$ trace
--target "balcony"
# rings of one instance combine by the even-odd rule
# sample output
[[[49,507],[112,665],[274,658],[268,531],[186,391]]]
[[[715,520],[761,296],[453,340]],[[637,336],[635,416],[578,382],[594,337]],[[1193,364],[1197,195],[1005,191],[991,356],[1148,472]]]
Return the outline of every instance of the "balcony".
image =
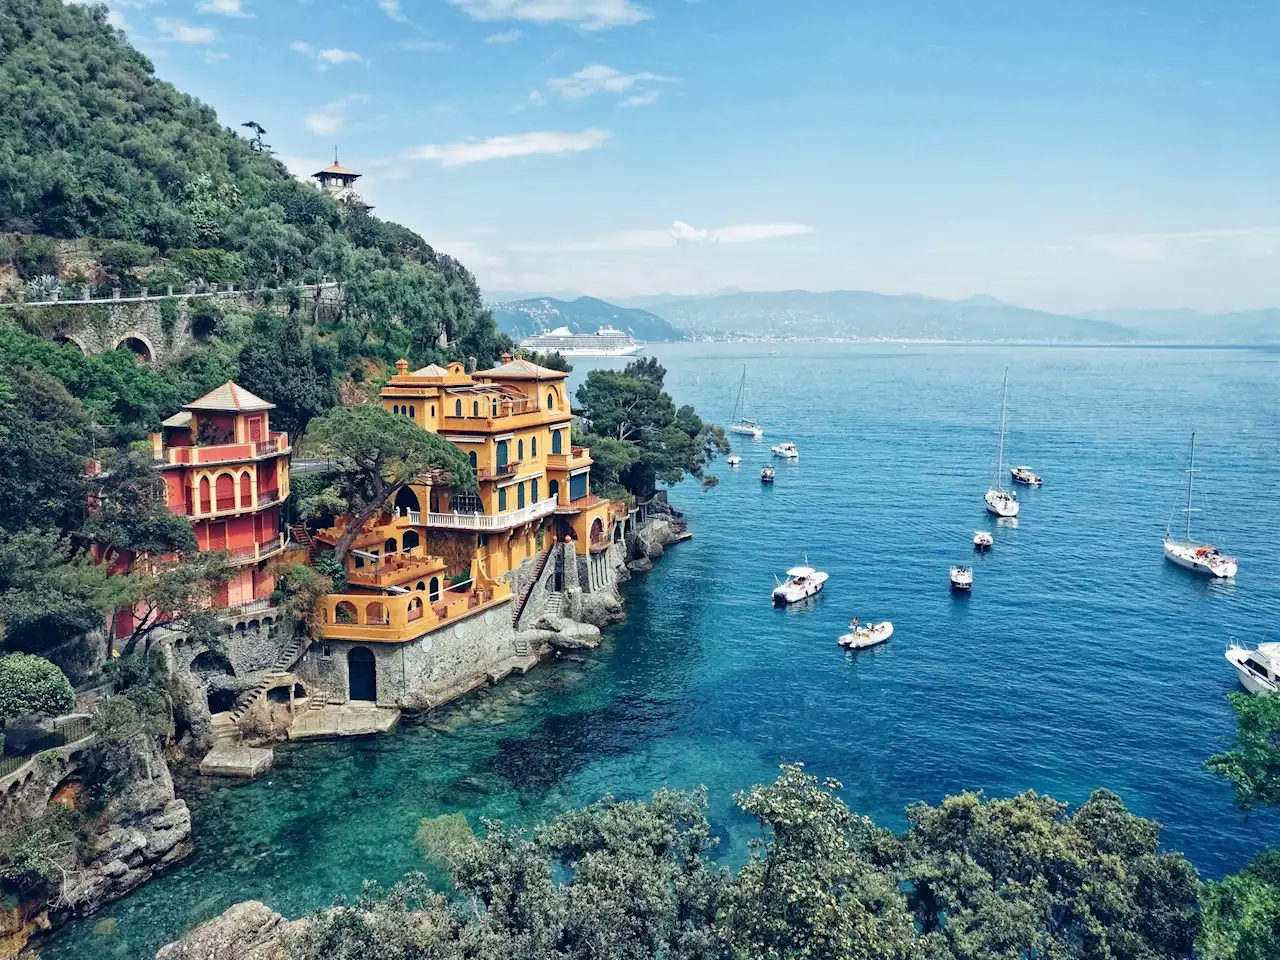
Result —
[[[521,465],[521,461],[510,461],[496,467],[492,470],[484,471],[477,471],[477,479],[481,481],[493,481],[505,479],[516,476],[518,473]]]
[[[211,510],[200,512],[197,504],[193,504],[194,509],[188,516],[193,520],[201,520],[212,519],[256,511],[265,507],[283,502],[286,495],[282,489],[275,489],[268,491],[260,491],[255,501],[248,503],[242,503],[243,498],[236,496],[216,498]],[[170,506],[178,513],[184,513],[182,505]]]
[[[240,604],[228,606],[221,615],[225,619],[233,620],[249,618],[269,612],[275,609],[270,598],[263,598]]]
[[[576,446],[571,448],[570,454],[549,454],[547,460],[548,470],[560,470],[567,471],[574,470],[591,465],[590,451],[589,447],[580,447]]]
[[[281,552],[285,546],[285,537],[283,532],[271,540],[261,544],[257,543],[228,550],[231,565],[237,566],[266,559]]]
[[[481,514],[439,513],[426,513],[426,526],[434,528],[483,532],[492,532],[510,529],[525,523],[540,519],[556,511],[557,498],[551,497],[515,510],[492,515]]]
[[[354,585],[378,589],[401,584],[411,580],[443,575],[445,564],[441,558],[425,554],[421,548],[414,548],[414,552],[408,554],[400,553],[383,556],[377,561],[358,568],[349,568],[347,576],[348,582]]]
[[[397,643],[412,641],[462,618],[505,602],[512,596],[507,584],[496,584],[491,587],[480,589],[446,590],[435,603],[422,591],[390,596],[367,594],[330,594],[321,599],[320,636],[327,639]]]
[[[266,441],[252,441],[241,443],[166,447],[158,460],[161,466],[174,465],[201,465],[234,462],[244,462],[289,453],[291,449],[288,434],[272,431]]]
[[[566,504],[558,506],[555,512],[560,515],[572,515],[609,502],[594,494],[590,494],[573,500]]]

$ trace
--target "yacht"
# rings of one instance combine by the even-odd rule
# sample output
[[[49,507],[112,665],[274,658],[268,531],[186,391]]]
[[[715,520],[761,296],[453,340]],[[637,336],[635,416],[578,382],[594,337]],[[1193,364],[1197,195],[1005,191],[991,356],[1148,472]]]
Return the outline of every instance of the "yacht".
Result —
[[[730,455],[725,462],[732,467],[736,467],[740,465],[741,461],[741,457],[737,455]]]
[[[1007,381],[1008,368],[1006,366],[1002,393],[998,447],[991,486],[984,497],[988,512],[998,517],[1016,517],[1020,506],[1013,491],[1001,485],[1004,472],[1004,441],[1006,421]]]
[[[811,597],[821,591],[829,576],[826,572],[819,571],[807,565],[807,558],[806,565],[794,567],[786,571],[788,580],[776,586],[772,593],[772,599],[775,606],[784,606]]]
[[[1010,473],[1014,482],[1029,486],[1038,487],[1042,485],[1042,478],[1033,471],[1028,466],[1016,466],[1011,468]]]
[[[971,567],[964,565],[955,565],[950,568],[949,575],[952,589],[958,591],[967,592],[972,589],[973,579],[973,572]]]
[[[776,470],[771,466],[766,466],[762,468],[760,476],[762,483],[772,484],[774,482]]]
[[[1271,694],[1280,689],[1280,642],[1259,643],[1255,650],[1233,642],[1225,652],[1225,657],[1235,669],[1242,686],[1251,693]]]
[[[557,352],[566,357],[615,357],[630,356],[642,351],[643,345],[636,342],[630,335],[611,326],[601,326],[594,334],[575,334],[566,326],[561,327],[526,338],[519,344],[523,348],[543,352]]]
[[[994,543],[994,537],[989,531],[976,531],[973,537],[973,543],[975,550],[982,552],[990,549]]]
[[[776,456],[785,458],[789,460],[797,460],[799,456],[799,452],[794,443],[788,441],[775,445],[771,449],[772,453]]]
[[[1180,541],[1175,539],[1172,532],[1172,514],[1166,530],[1163,546],[1165,557],[1176,565],[1197,573],[1219,578],[1233,578],[1238,571],[1238,559],[1221,553],[1215,546],[1195,541],[1192,535],[1191,515],[1199,510],[1192,506],[1193,478],[1195,471],[1194,451],[1195,437],[1193,432],[1190,447],[1186,503],[1184,510],[1186,516],[1185,539]]]
[[[850,623],[849,632],[838,638],[838,644],[843,648],[850,650],[868,649],[883,643],[893,635],[893,624],[888,621],[859,625],[856,618]]]
[[[744,363],[742,378],[731,424],[728,428],[729,433],[747,435],[759,441],[763,435],[763,429],[753,420],[748,417],[747,400],[746,367]]]

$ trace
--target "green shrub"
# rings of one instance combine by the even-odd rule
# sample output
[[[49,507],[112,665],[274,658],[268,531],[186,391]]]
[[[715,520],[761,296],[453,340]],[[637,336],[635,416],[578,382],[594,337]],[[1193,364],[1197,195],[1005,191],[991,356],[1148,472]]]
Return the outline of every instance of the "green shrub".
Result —
[[[45,275],[56,274],[58,270],[56,259],[54,240],[45,236],[31,236],[13,235],[0,238],[0,264],[11,265],[22,280],[30,280]]]
[[[220,284],[244,282],[246,274],[243,257],[239,253],[212,249],[179,249],[170,251],[167,259],[169,264],[181,272],[188,280]]]
[[[50,661],[32,654],[13,653],[0,658],[0,718],[10,718],[29,715],[55,716],[69,712],[75,707],[75,694],[63,671]]]
[[[153,261],[157,253],[156,248],[132,241],[117,241],[111,243],[98,254],[99,262],[110,271],[117,272],[122,270],[146,266]]]

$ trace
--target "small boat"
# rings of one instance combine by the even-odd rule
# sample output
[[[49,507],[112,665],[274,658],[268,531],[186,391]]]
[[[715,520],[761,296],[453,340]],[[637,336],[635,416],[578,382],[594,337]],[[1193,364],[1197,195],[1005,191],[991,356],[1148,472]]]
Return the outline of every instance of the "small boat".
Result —
[[[729,466],[736,467],[740,465],[741,461],[741,457],[737,455],[730,455],[726,461]]]
[[[1024,485],[1038,487],[1042,485],[1042,478],[1027,466],[1016,466],[1011,468],[1010,473],[1014,482]]]
[[[888,621],[860,625],[855,618],[850,624],[850,632],[843,635],[838,639],[839,646],[848,650],[854,650],[867,649],[883,643],[893,635],[893,624]]]
[[[1250,649],[1234,642],[1228,647],[1225,656],[1235,669],[1242,686],[1251,693],[1271,694],[1280,689],[1280,642],[1259,643],[1255,649]]]
[[[814,596],[822,589],[829,576],[826,572],[819,571],[808,566],[806,557],[806,565],[794,567],[786,571],[788,579],[776,586],[772,593],[772,599],[775,606],[784,606]]]
[[[951,586],[953,590],[967,592],[972,589],[973,579],[973,573],[972,568],[966,565],[955,565],[950,568],[949,573]]]
[[[771,484],[774,482],[776,470],[770,466],[765,466],[761,471],[760,478],[762,483]]]
[[[789,460],[796,460],[799,456],[799,452],[794,443],[788,441],[776,445],[771,448],[772,453],[776,456],[785,458]]]
[[[747,416],[746,367],[744,363],[743,372],[732,421],[727,430],[731,433],[750,436],[756,440],[761,440],[763,433],[762,427]]]
[[[973,544],[976,551],[987,551],[994,545],[994,537],[989,531],[976,531],[973,537]]]
[[[1172,514],[1168,525],[1163,543],[1164,556],[1169,560],[1179,566],[1197,573],[1219,578],[1233,578],[1238,569],[1238,559],[1224,554],[1212,545],[1197,542],[1192,538],[1191,516],[1199,509],[1192,506],[1193,475],[1196,471],[1194,457],[1195,436],[1193,432],[1190,447],[1186,504],[1184,511],[1187,517],[1184,541],[1174,540],[1172,533]]]
[[[988,512],[998,517],[1016,517],[1020,506],[1014,491],[1001,486],[1004,470],[1004,442],[1006,423],[1007,379],[1008,369],[1006,366],[1002,394],[997,454],[993,471],[992,483],[984,498]]]

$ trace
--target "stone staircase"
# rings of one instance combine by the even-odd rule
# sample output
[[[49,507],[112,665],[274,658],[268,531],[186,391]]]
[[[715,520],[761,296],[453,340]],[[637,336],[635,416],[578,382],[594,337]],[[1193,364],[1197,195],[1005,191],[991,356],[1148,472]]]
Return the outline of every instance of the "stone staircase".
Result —
[[[315,548],[315,541],[304,523],[299,523],[294,525],[289,529],[293,540],[301,546],[307,549],[308,553],[314,558]]]
[[[564,600],[564,595],[560,593],[552,593],[547,600],[544,612],[544,616],[555,617],[562,616]],[[528,656],[533,652],[526,637],[521,633],[517,633],[514,644],[516,653],[521,656]]]
[[[521,617],[534,590],[540,581],[555,546],[554,542],[546,548],[539,558],[529,585],[513,608],[512,617],[512,625],[518,628]]]
[[[230,711],[214,715],[211,719],[215,743],[239,740],[239,723],[245,714],[269,688],[279,685],[286,680],[293,683],[293,677],[289,670],[309,645],[310,637],[302,636],[291,639],[270,669],[266,670],[256,685],[240,694]]]

